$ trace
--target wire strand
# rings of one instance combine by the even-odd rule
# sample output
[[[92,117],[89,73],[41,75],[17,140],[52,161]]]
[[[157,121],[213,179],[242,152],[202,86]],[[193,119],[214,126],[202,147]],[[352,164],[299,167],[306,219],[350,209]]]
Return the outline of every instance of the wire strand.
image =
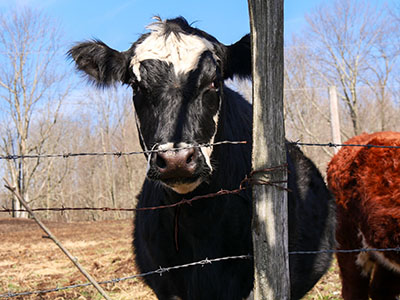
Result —
[[[152,275],[157,275],[161,276],[165,273],[174,270],[198,266],[204,267],[205,265],[209,265],[214,263],[228,260],[247,259],[252,259],[252,255],[240,255],[236,256],[230,256],[218,258],[210,259],[206,258],[202,260],[195,262],[174,266],[168,267],[159,267],[158,269],[151,271],[125,277],[112,279],[107,281],[97,282],[100,284],[112,284],[127,280],[144,277]],[[61,287],[54,288],[42,290],[22,292],[20,293],[14,293],[10,292],[5,294],[0,294],[0,298],[8,298],[22,296],[27,296],[37,294],[43,294],[53,292],[61,291],[74,288],[83,287],[87,287],[93,284],[89,283],[78,284]]]
[[[326,143],[310,143],[295,141],[297,142],[288,142],[288,144],[290,144],[302,146],[308,146],[327,147],[355,147],[374,148],[379,148],[396,149],[400,149],[400,146],[381,145],[365,144],[346,144],[330,143],[332,142]]]
[[[6,154],[0,155],[0,160],[9,160],[24,159],[47,158],[66,158],[82,156],[117,156],[115,157],[134,155],[155,153],[164,152],[167,150],[147,150],[145,151],[119,152],[90,152],[70,153],[48,154],[38,154],[16,155],[12,154],[7,156]],[[174,151],[186,149],[191,148],[195,148],[210,147],[229,144],[234,145],[246,144],[246,141],[220,141],[220,142],[200,144],[201,145],[194,145],[176,148],[167,149],[170,151]]]

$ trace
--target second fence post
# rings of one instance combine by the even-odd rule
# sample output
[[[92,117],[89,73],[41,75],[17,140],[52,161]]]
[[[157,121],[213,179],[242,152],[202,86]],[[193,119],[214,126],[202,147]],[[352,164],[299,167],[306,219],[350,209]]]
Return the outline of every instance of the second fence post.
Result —
[[[275,169],[271,172],[256,172],[254,180],[261,182],[283,182],[287,181],[286,161],[285,138],[283,106],[283,0],[249,0],[250,25],[251,29],[252,50],[253,86],[253,142],[252,165],[253,171],[269,168]],[[288,254],[287,203],[287,191],[273,185],[254,185],[253,190],[253,239],[255,272],[254,299],[285,300],[290,298],[290,288]],[[286,187],[286,183],[280,183],[281,187]]]
[[[336,86],[331,86],[328,88],[330,107],[330,116],[331,126],[332,140],[334,144],[341,144],[340,124],[339,117],[338,100],[337,95],[337,91]],[[334,150],[335,155],[340,149],[339,147],[335,147]]]

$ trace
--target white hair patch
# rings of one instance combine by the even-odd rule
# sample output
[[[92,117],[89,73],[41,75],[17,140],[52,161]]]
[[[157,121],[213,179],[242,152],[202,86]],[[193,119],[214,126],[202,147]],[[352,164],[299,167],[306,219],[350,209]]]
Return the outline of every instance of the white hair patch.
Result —
[[[176,33],[172,32],[167,35],[165,33],[165,21],[163,22],[157,22],[146,27],[152,31],[149,36],[141,43],[136,46],[135,53],[131,60],[130,64],[135,75],[139,81],[141,80],[139,68],[142,61],[149,59],[154,59],[164,61],[173,65],[174,66],[175,74],[186,73],[196,68],[201,54],[205,51],[211,51],[215,48],[212,43],[206,39],[198,36],[181,33]]]
[[[387,258],[384,254],[384,253],[377,251],[371,251],[366,255],[362,255],[362,252],[358,255],[356,263],[363,269],[362,274],[365,275],[372,271],[373,267],[370,263],[374,264],[374,263],[369,257],[369,256],[373,256],[377,262],[383,265],[388,269],[394,272],[399,273],[400,273],[400,264],[394,261]],[[360,230],[359,235],[360,237],[361,235],[363,248],[368,249],[372,249],[375,247],[370,246],[367,242],[364,236]]]

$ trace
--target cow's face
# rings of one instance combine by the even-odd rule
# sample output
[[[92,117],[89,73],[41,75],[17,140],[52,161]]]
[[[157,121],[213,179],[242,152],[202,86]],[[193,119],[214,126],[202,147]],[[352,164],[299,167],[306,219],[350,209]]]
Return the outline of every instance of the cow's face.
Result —
[[[100,85],[107,85],[117,80],[130,85],[133,90],[133,100],[137,116],[137,123],[142,146],[146,150],[154,150],[148,157],[148,166],[147,175],[150,179],[158,180],[178,193],[183,194],[190,192],[209,178],[213,170],[212,159],[212,146],[203,146],[214,142],[218,129],[218,124],[223,96],[223,80],[235,74],[248,75],[250,68],[250,50],[247,36],[237,43],[227,47],[220,43],[216,39],[201,31],[192,27],[182,18],[164,21],[159,20],[149,26],[150,33],[143,35],[127,52],[119,52],[109,48],[104,44],[98,41],[79,44],[70,50],[70,54],[76,62],[78,69],[83,70]],[[247,62],[240,62],[241,58]]]

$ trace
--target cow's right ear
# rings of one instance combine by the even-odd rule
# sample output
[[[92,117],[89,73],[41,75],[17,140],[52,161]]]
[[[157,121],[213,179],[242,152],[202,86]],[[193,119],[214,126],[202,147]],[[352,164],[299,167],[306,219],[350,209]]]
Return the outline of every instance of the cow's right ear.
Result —
[[[75,61],[77,69],[84,72],[97,86],[108,86],[118,82],[128,84],[130,80],[131,75],[129,71],[129,60],[126,52],[120,52],[112,49],[102,42],[97,40],[79,43],[68,51],[68,56]]]
[[[250,34],[248,34],[243,37],[237,42],[231,45],[227,46],[226,58],[224,65],[224,79],[232,78],[233,76],[237,76],[243,78],[248,78],[252,75],[251,52]]]

